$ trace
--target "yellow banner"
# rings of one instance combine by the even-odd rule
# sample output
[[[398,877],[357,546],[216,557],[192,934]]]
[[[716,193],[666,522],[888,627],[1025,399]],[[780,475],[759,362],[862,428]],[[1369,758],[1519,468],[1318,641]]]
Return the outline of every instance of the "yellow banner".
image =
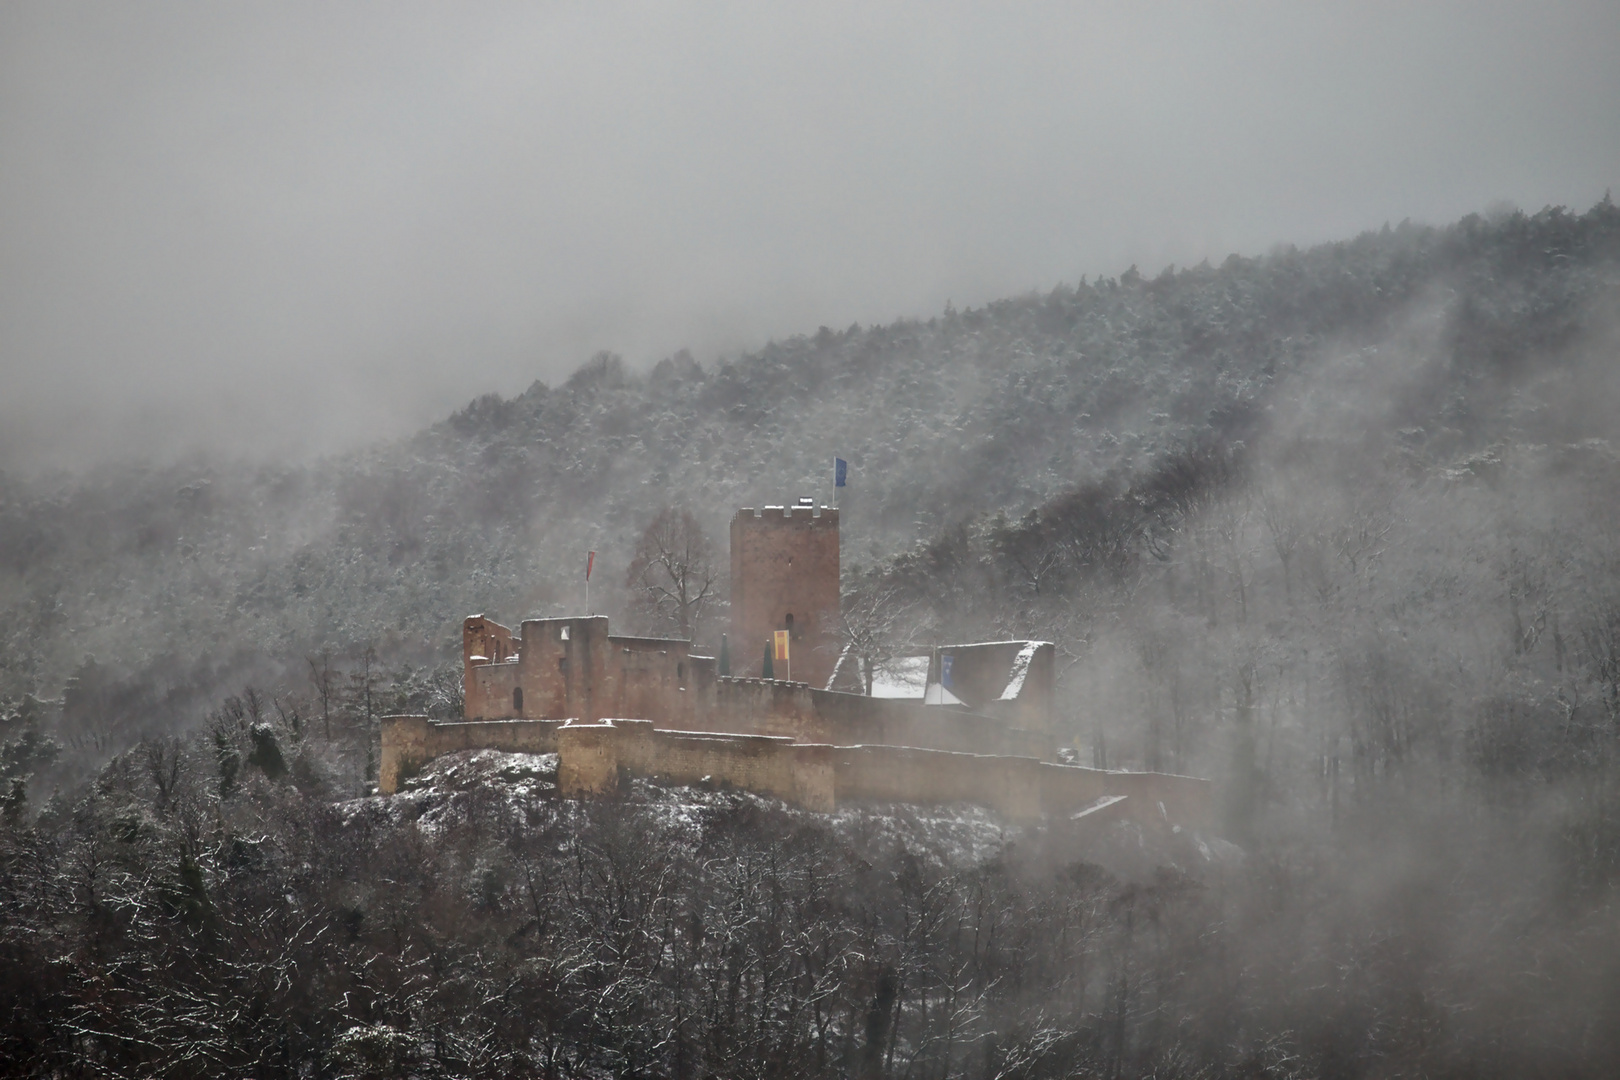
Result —
[[[789,659],[789,650],[790,632],[786,630],[776,630],[774,634],[774,659],[785,661]]]

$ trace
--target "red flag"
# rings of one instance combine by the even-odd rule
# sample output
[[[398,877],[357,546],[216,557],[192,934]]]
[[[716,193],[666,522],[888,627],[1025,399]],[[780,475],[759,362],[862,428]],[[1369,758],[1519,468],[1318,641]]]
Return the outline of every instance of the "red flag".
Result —
[[[588,552],[587,564],[585,577],[587,582],[589,581],[594,563],[594,559],[596,552],[593,550]]]
[[[786,630],[776,630],[774,634],[774,659],[785,661],[789,659],[790,639],[790,632]]]

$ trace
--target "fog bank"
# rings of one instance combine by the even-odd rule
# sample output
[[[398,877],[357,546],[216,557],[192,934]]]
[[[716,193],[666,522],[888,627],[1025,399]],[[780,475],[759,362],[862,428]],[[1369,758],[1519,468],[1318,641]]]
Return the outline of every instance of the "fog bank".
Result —
[[[1144,271],[1346,235],[1404,217],[1441,222],[1499,200],[1590,206],[1620,172],[1613,102],[1620,99],[1620,17],[1609,3],[1364,5],[1311,13],[1283,4],[1142,9],[1134,6],[819,5],[809,12],[739,6],[396,6],[6,5],[0,26],[0,469],[32,469],[194,449],[297,456],[409,431],[477,394],[558,379],[599,348],[642,366],[686,346],[702,361],[782,335],[935,312],[1140,264]]]

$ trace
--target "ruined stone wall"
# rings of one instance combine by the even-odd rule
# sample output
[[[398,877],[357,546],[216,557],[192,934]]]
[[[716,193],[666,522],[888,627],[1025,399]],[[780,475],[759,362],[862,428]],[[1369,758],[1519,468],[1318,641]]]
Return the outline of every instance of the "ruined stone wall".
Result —
[[[831,811],[835,804],[830,765],[824,763],[818,773],[806,767],[829,756],[832,748],[795,743],[790,740],[755,736],[689,735],[659,732],[652,741],[653,762],[648,774],[676,783],[692,783],[708,778],[709,782],[771,795],[808,809]]]
[[[689,730],[792,737],[801,742],[841,745],[880,744],[917,747],[973,753],[1006,754],[1051,758],[1055,749],[1052,738],[1042,732],[1019,729],[1004,722],[957,709],[937,707],[906,700],[871,698],[861,695],[815,689],[807,684],[755,679],[716,679],[709,693],[694,692]]]
[[[789,739],[755,736],[660,731],[640,720],[613,720],[599,724],[562,726],[558,732],[559,760],[558,791],[566,797],[606,796],[618,792],[621,774],[654,778],[676,784],[705,783],[739,788],[773,796],[808,809],[832,810],[834,801],[829,747],[804,746]]]
[[[558,730],[558,793],[566,797],[605,796],[616,794],[619,789],[618,732],[612,724],[567,724]]]
[[[792,675],[795,680],[825,687],[837,658],[841,587],[838,510],[833,508],[789,506],[739,509],[730,526],[732,670],[737,675],[760,676],[764,646],[775,630],[792,628]],[[777,669],[775,676],[784,678],[788,672]]]
[[[612,654],[608,666],[613,683],[603,701],[605,715],[646,719],[663,728],[688,727],[692,712],[693,694],[688,688],[692,672],[689,663],[690,642],[680,639],[613,636],[608,639]]]
[[[807,684],[751,678],[715,678],[706,692],[696,695],[693,709],[685,730],[789,737],[802,741],[820,741],[812,738],[818,729],[816,710]]]
[[[1051,758],[1056,754],[1053,738],[1041,731],[1025,730],[972,712],[900,699],[878,699],[832,691],[810,690],[810,698],[819,721],[812,741],[830,742],[838,745],[879,744],[981,754]]]
[[[463,626],[464,711],[467,716],[510,716],[510,684],[504,688],[506,703],[503,707],[498,699],[486,699],[486,694],[494,692],[490,684],[478,680],[474,673],[482,666],[502,663],[518,652],[511,630],[480,615],[465,618]]]
[[[892,746],[838,747],[835,763],[835,791],[840,805],[857,802],[891,802],[921,805],[974,804],[988,807],[1012,818],[1033,818],[1043,813],[1042,790],[1037,780],[1040,762],[1027,758],[999,757]]]
[[[619,732],[619,765],[633,774],[682,785],[703,782],[769,794],[808,809],[829,810],[835,808],[831,747],[795,743],[791,738],[658,730],[638,721],[614,720]]]
[[[718,677],[718,659],[713,657],[689,654],[687,658],[688,668],[686,683],[688,697],[688,721],[682,725],[690,728],[690,717],[707,702],[713,702]]]
[[[797,742],[789,737],[660,730],[645,720],[615,720],[587,725],[554,721],[434,722],[419,716],[384,717],[380,792],[396,792],[403,777],[441,754],[473,748],[559,753],[558,790],[565,796],[609,796],[620,791],[621,774],[650,777],[678,784],[706,782],[772,795],[804,808],[825,811],[840,805],[868,802],[925,805],[974,804],[1016,819],[1075,813],[1111,796],[1125,796],[1113,812],[1146,823],[1208,827],[1211,822],[1211,788],[1206,780],[1165,774],[1112,772],[1043,762],[1031,757],[983,755],[900,746],[842,746]]]
[[[525,620],[521,638],[504,637],[503,661],[474,661],[481,653],[470,651],[499,636],[488,628],[502,629],[477,615],[464,623],[465,681],[465,715],[471,718],[577,719],[584,723],[615,715],[640,716],[667,726],[685,726],[692,712],[692,697],[687,691],[688,677],[699,673],[689,667],[689,641],[609,635],[607,617]],[[713,685],[711,660],[703,670],[705,685]]]
[[[525,700],[525,716],[540,718],[576,718],[586,722],[601,717],[604,704],[611,702],[609,624],[606,616],[589,616],[576,618],[525,620],[523,624],[523,645],[520,663]]]
[[[426,750],[430,720],[424,716],[385,716],[380,720],[381,738],[378,789],[384,795],[396,793],[404,774],[426,763],[430,758]]]
[[[1166,774],[1116,772],[1055,764],[1025,757],[999,757],[890,746],[836,747],[834,762],[836,799],[839,805],[861,802],[891,802],[924,805],[973,804],[989,807],[1011,818],[1065,815],[1086,809],[1111,796],[1125,796],[1115,809],[1116,815],[1146,823],[1208,828],[1213,823],[1211,786],[1207,780]]]
[[[572,632],[573,620],[529,620],[522,625],[523,639],[519,665],[524,692],[524,711],[531,717],[568,718],[567,665],[568,654],[559,636],[565,628]]]
[[[476,657],[482,657],[483,661],[501,662],[516,652],[510,629],[476,614],[464,620],[463,637],[464,664],[470,662]]]
[[[1052,764],[1046,763],[1030,777],[1030,782],[1041,790],[1042,803],[1054,813],[1072,813],[1083,809],[1106,797],[1130,793],[1119,790],[1123,786],[1114,779],[1123,775],[1093,768]],[[1143,807],[1138,801],[1130,808],[1135,812]]]
[[[468,717],[484,719],[506,719],[520,717],[526,713],[530,703],[527,698],[520,698],[513,693],[521,686],[520,663],[509,661],[473,665],[467,672],[463,713]],[[521,699],[522,711],[518,706]]]

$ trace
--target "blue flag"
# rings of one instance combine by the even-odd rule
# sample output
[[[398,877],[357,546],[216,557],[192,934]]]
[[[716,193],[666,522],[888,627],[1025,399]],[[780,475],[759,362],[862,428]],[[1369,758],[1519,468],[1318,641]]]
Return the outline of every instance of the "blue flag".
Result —
[[[835,457],[835,487],[840,488],[846,486],[848,464],[846,460],[841,458]]]

